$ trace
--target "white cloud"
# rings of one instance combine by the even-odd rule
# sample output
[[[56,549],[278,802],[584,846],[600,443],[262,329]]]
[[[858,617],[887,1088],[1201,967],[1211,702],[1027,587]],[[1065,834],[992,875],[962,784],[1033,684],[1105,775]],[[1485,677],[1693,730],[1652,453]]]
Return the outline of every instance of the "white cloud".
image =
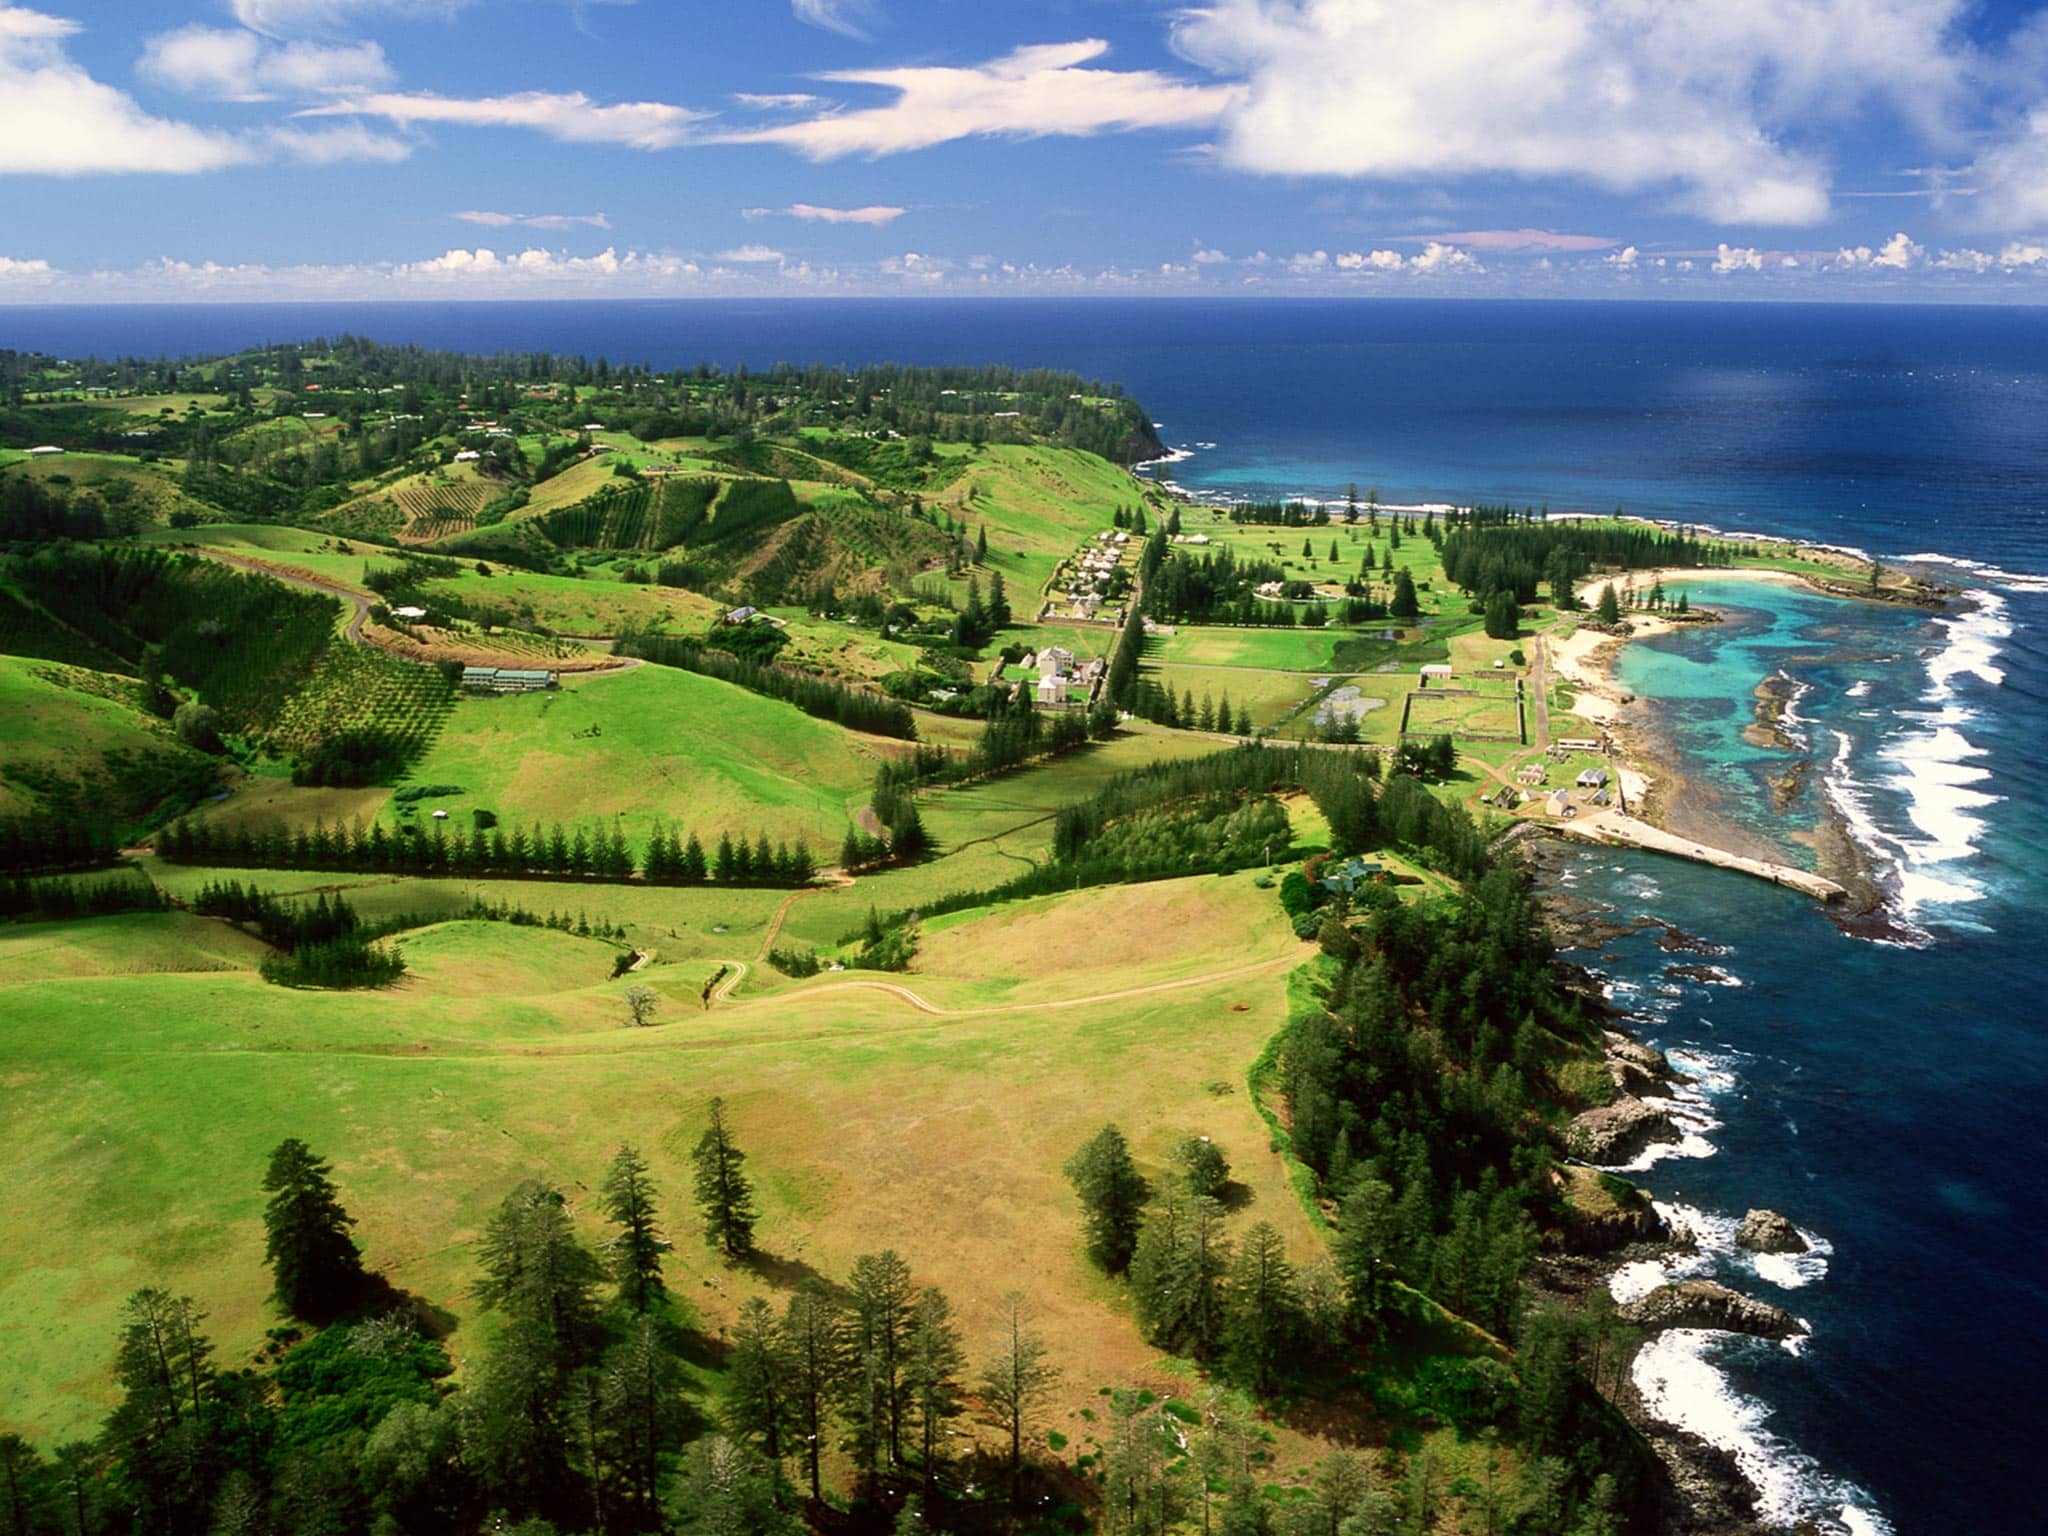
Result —
[[[1475,274],[1484,272],[1484,267],[1467,252],[1450,245],[1434,240],[1428,243],[1423,251],[1409,260],[1409,270],[1420,273],[1464,273]]]
[[[0,256],[0,283],[40,283],[58,275],[50,263],[42,259],[23,259]]]
[[[1992,271],[2012,272],[2048,267],[2048,244],[2038,240],[2009,241],[2000,251],[1994,253],[1968,248],[1944,252],[1932,263],[1937,269],[1981,274]]]
[[[783,111],[804,110],[821,104],[821,98],[811,93],[734,93],[732,100],[747,108],[763,111]]]
[[[171,89],[235,101],[264,101],[283,95],[306,96],[373,89],[388,83],[393,74],[380,46],[374,42],[334,45],[295,41],[277,45],[250,31],[192,26],[150,38],[137,68],[146,77]]]
[[[1973,169],[1979,180],[1979,194],[1972,207],[1973,220],[1993,229],[2030,229],[2048,226],[2048,105],[2034,107],[2017,130],[1996,142],[1979,157]]]
[[[1716,257],[1711,270],[1718,274],[1727,274],[1746,271],[1761,271],[1763,266],[1763,255],[1758,249],[1733,247],[1725,243],[1718,244]],[[1689,263],[1681,263],[1681,269],[1690,270]]]
[[[784,260],[784,254],[779,250],[760,244],[746,244],[720,253],[713,259],[734,264],[762,264],[779,263]]]
[[[1995,256],[1981,250],[1962,249],[1951,251],[1944,251],[1932,264],[1936,269],[1948,271],[1961,271],[1980,274],[1989,270],[1997,264]]]
[[[719,134],[721,143],[778,143],[821,162],[853,154],[876,156],[916,150],[971,137],[1091,136],[1103,132],[1187,126],[1212,122],[1241,94],[1235,86],[1193,84],[1149,70],[1123,71],[1082,67],[1108,52],[1108,43],[1093,39],[1073,43],[1027,47],[977,66],[917,66],[832,73],[822,77],[835,83],[879,87],[897,94],[884,106],[824,113],[799,121]]]
[[[1957,95],[1962,55],[1948,33],[1960,0],[1720,0],[1713,6],[1650,5],[1636,0],[1208,0],[1176,25],[1175,46],[1189,59],[1247,83],[1247,95],[1225,115],[1218,151],[1224,164],[1264,174],[1410,179],[1496,174],[1580,180],[1620,192],[1676,190],[1689,205],[1720,223],[1809,225],[1827,214],[1827,170],[1792,143],[1809,137],[1815,121],[1881,98],[1913,117],[1929,120]]]
[[[452,98],[429,93],[385,93],[360,96],[302,112],[300,116],[367,116],[383,118],[403,126],[422,124],[526,128],[563,142],[619,144],[642,150],[670,148],[686,142],[691,126],[705,118],[705,113],[667,103],[635,102],[600,105],[582,92],[558,93],[531,91],[486,98]]]
[[[1903,232],[1898,232],[1876,250],[1866,246],[1840,248],[1834,255],[1831,264],[1838,269],[1849,269],[1908,271],[1921,265],[1926,257],[1924,249]]]
[[[1601,258],[1604,264],[1620,270],[1632,270],[1638,264],[1639,254],[1637,247],[1628,245]]]
[[[72,175],[137,172],[191,174],[262,159],[263,147],[237,136],[147,114],[128,94],[96,80],[64,53],[63,42],[78,30],[76,23],[0,2],[0,174]]]
[[[1197,239],[1191,259],[1197,265],[1212,265],[1226,263],[1232,259],[1220,250],[1206,247]]]
[[[229,0],[229,8],[237,21],[247,28],[274,37],[292,35],[323,35],[333,33],[358,16],[376,13],[395,14],[405,19],[441,19],[465,8],[472,0]]]
[[[1494,229],[1443,233],[1422,238],[1455,245],[1467,249],[1506,252],[1591,252],[1611,249],[1617,243],[1609,237],[1567,233],[1525,227],[1517,229]]]
[[[1341,253],[1334,258],[1335,269],[1347,272],[1375,272],[1388,273],[1406,271],[1416,274],[1453,273],[1480,274],[1486,269],[1467,252],[1439,241],[1430,240],[1423,251],[1409,258],[1391,249]],[[1290,269],[1300,273],[1303,269],[1290,262]]]
[[[553,231],[565,230],[577,226],[587,226],[608,231],[612,227],[607,215],[602,212],[584,215],[511,213],[485,210],[466,210],[451,215],[457,220],[490,228],[520,227]]]
[[[829,207],[798,202],[782,210],[786,215],[803,221],[872,226],[885,226],[908,212],[904,207],[892,205],[872,205],[850,208]]]
[[[866,25],[873,21],[874,7],[869,0],[791,0],[792,11],[798,21],[860,40],[868,40]]]
[[[1309,253],[1298,253],[1289,259],[1287,263],[1288,270],[1297,275],[1310,274],[1329,267],[1330,259],[1326,251],[1319,249]]]
[[[323,165],[351,162],[395,163],[409,157],[412,147],[401,140],[374,133],[360,124],[351,122],[331,128],[308,130],[280,127],[266,130],[263,140],[284,157],[301,163]]]

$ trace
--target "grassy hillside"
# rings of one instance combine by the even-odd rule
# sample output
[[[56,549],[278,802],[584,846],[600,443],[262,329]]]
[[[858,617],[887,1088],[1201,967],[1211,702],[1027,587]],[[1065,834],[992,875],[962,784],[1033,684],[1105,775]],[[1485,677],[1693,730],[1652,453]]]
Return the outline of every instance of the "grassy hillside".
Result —
[[[214,761],[180,743],[165,723],[141,707],[139,685],[132,678],[16,657],[0,656],[0,717],[9,723],[0,740],[0,815],[22,815],[38,809],[74,817],[110,817],[125,828],[140,824],[168,792],[188,801],[210,785],[218,771]]]
[[[785,705],[717,681],[669,668],[646,666],[617,674],[573,680],[553,694],[459,700],[428,755],[412,766],[412,782],[461,785],[465,794],[431,802],[466,825],[471,806],[491,809],[504,821],[618,822],[637,847],[656,820],[686,823],[703,835],[766,829],[777,837],[807,836],[820,855],[835,854],[852,808],[863,802],[878,759],[859,739]]]
[[[1305,1246],[1304,1223],[1242,1086],[1243,1068],[1282,1017],[1281,974],[1301,951],[1267,894],[1242,883],[1203,892],[1197,927],[1165,925],[1140,950],[1098,948],[1099,933],[1134,929],[1187,899],[1165,887],[1091,893],[1068,911],[1027,910],[952,924],[935,944],[931,975],[903,978],[945,1014],[928,1015],[891,993],[827,978],[704,1013],[694,966],[643,972],[665,995],[659,1028],[622,1032],[608,945],[532,930],[454,923],[406,940],[415,971],[397,990],[371,995],[283,993],[242,968],[154,974],[145,956],[195,920],[175,916],[29,928],[0,939],[0,1063],[16,1109],[0,1122],[0,1156],[21,1182],[0,1223],[0,1306],[10,1346],[0,1356],[5,1425],[52,1438],[88,1428],[109,1395],[105,1361],[120,1298],[147,1279],[206,1297],[225,1358],[240,1358],[268,1328],[259,1218],[263,1156],[281,1135],[298,1134],[332,1153],[371,1262],[456,1312],[455,1355],[473,1352],[470,1242],[494,1201],[528,1175],[587,1190],[618,1141],[631,1138],[649,1155],[677,1241],[673,1280],[714,1330],[797,1265],[843,1274],[855,1253],[893,1243],[925,1282],[943,1285],[979,1348],[1005,1289],[1028,1286],[1068,1377],[1053,1422],[1065,1423],[1109,1381],[1171,1383],[1079,1251],[1075,1213],[1057,1164],[1100,1121],[1115,1115],[1154,1170],[1181,1135],[1217,1137],[1252,1193],[1245,1219],[1269,1218]],[[762,1243],[782,1264],[732,1271],[703,1249],[687,1204],[688,1156],[709,1093],[724,1095],[761,1180]],[[28,944],[133,956],[130,975],[101,958],[8,985],[10,947]],[[1069,1006],[1104,990],[1147,988],[1119,999]],[[1222,930],[1232,935],[1227,966],[1212,954]]]

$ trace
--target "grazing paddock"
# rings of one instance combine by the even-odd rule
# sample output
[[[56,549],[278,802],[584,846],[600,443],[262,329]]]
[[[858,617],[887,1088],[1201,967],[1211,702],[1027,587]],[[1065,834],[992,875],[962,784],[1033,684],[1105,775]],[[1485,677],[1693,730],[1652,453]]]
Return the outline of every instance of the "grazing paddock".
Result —
[[[450,1311],[458,1363],[476,1351],[473,1244],[494,1204],[522,1178],[547,1178],[563,1188],[585,1237],[599,1236],[589,1194],[615,1146],[630,1139],[649,1159],[670,1236],[669,1279],[715,1334],[753,1294],[774,1300],[807,1268],[842,1278],[857,1254],[890,1245],[950,1296],[973,1352],[985,1350],[1005,1291],[1025,1289],[1066,1376],[1044,1419],[1082,1435],[1076,1416],[1109,1383],[1176,1387],[1107,1282],[1082,1257],[1077,1212],[1059,1165],[1107,1119],[1123,1126],[1145,1171],[1157,1178],[1180,1137],[1205,1133],[1222,1145],[1249,1197],[1232,1222],[1275,1221],[1300,1262],[1319,1252],[1243,1084],[1245,1067],[1286,1016],[1285,970],[1303,955],[1270,896],[1240,876],[1083,894],[1068,917],[1054,901],[950,919],[932,936],[929,974],[824,977],[707,1010],[699,1004],[707,963],[658,964],[632,978],[661,994],[655,1027],[627,1031],[609,943],[502,925],[450,923],[405,938],[412,974],[379,993],[297,993],[265,985],[245,966],[225,925],[174,915],[39,926],[0,943],[0,1078],[10,1086],[0,1150],[17,1188],[0,1217],[0,1389],[9,1427],[53,1440],[88,1431],[114,1397],[109,1365],[121,1298],[148,1282],[204,1298],[223,1360],[246,1359],[274,1323],[262,1259],[262,1171],[269,1148],[295,1134],[331,1158],[369,1263]],[[731,1269],[705,1250],[689,1198],[689,1155],[711,1094],[720,1093],[758,1181],[764,1265]],[[10,982],[6,944],[24,940],[97,957],[70,972]],[[201,926],[229,968],[167,975],[143,956],[189,938]],[[1102,938],[1166,912],[1145,941]]]

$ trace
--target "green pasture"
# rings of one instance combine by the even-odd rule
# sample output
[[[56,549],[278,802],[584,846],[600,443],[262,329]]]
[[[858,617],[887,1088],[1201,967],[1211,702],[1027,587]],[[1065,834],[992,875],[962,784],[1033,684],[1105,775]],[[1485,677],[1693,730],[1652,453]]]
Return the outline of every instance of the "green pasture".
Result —
[[[146,1283],[201,1297],[224,1365],[246,1360],[275,1323],[261,1251],[262,1166],[278,1139],[300,1135],[331,1159],[369,1262],[452,1314],[457,1364],[474,1353],[473,1245],[492,1206],[522,1178],[554,1180],[594,1240],[590,1193],[614,1147],[630,1139],[650,1160],[673,1241],[669,1279],[712,1330],[729,1327],[742,1299],[773,1291],[804,1266],[842,1276],[856,1253],[894,1245],[922,1282],[943,1285],[976,1348],[993,1327],[1003,1292],[1022,1284],[1069,1378],[1059,1411],[1090,1402],[1099,1380],[1150,1372],[1154,1358],[1086,1262],[1059,1163],[1079,1140],[1113,1115],[1155,1176],[1181,1136],[1217,1138],[1252,1197],[1240,1221],[1274,1220],[1305,1261],[1315,1243],[1247,1095],[1223,1093],[1285,1017],[1284,969],[1301,953],[1268,890],[1215,878],[1095,892],[948,922],[904,983],[947,1013],[935,1017],[854,977],[829,975],[707,1010],[698,1000],[712,967],[693,960],[610,980],[612,945],[529,928],[454,922],[406,936],[407,978],[377,993],[289,992],[256,977],[252,944],[222,925],[174,913],[0,929],[0,1077],[10,1090],[0,1147],[14,1190],[0,1218],[0,1427],[51,1442],[89,1431],[112,1399],[109,1364],[122,1298]],[[704,1248],[688,1198],[688,1156],[711,1094],[721,1094],[759,1185],[761,1245],[782,1264],[733,1271]],[[625,986],[651,984],[662,997],[654,1028],[621,1029]]]
[[[472,807],[489,808],[505,822],[619,826],[637,849],[657,821],[686,825],[706,837],[766,830],[778,838],[807,837],[820,858],[836,855],[851,810],[862,804],[883,749],[790,706],[684,670],[648,665],[617,673],[570,678],[550,693],[460,699],[429,751],[410,771],[412,783],[460,785],[464,794],[420,802],[422,816],[440,808],[466,828]]]

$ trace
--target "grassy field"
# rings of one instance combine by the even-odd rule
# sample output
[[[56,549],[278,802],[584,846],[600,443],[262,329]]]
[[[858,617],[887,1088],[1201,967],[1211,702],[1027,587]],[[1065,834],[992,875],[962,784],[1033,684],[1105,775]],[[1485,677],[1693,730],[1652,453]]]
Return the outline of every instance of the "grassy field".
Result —
[[[56,801],[71,800],[73,813],[105,813],[132,819],[148,809],[151,786],[161,772],[199,766],[199,755],[179,742],[165,723],[142,709],[134,679],[24,658],[0,655],[0,717],[8,727],[0,741],[0,815],[18,815]]]
[[[1078,1141],[1114,1116],[1154,1172],[1178,1137],[1200,1131],[1219,1140],[1252,1195],[1244,1219],[1273,1219],[1305,1259],[1313,1242],[1243,1087],[1244,1068],[1283,1017],[1285,971],[1302,953],[1271,898],[1244,879],[1105,890],[937,924],[918,972],[898,979],[939,1014],[892,993],[829,976],[705,1012],[696,1001],[701,965],[643,971],[666,996],[658,1028],[623,1031],[608,945],[547,932],[458,922],[406,940],[411,976],[379,994],[286,993],[255,978],[245,946],[219,926],[174,914],[22,928],[0,935],[0,1070],[11,1089],[0,1149],[18,1185],[0,1221],[0,1379],[5,1425],[51,1439],[86,1430],[109,1399],[107,1363],[120,1298],[152,1280],[205,1297],[225,1364],[247,1357],[271,1322],[261,1261],[260,1175],[268,1147],[295,1134],[331,1155],[371,1263],[455,1313],[454,1356],[469,1354],[471,1244],[489,1207],[522,1177],[556,1179],[588,1226],[588,1192],[615,1145],[630,1138],[652,1161],[675,1237],[673,1281],[715,1332],[744,1300],[811,1269],[842,1275],[857,1252],[894,1244],[922,1280],[946,1287],[977,1350],[1007,1288],[1027,1288],[1068,1375],[1053,1421],[1064,1422],[1110,1381],[1170,1385],[1105,1283],[1084,1262],[1060,1162]],[[685,1200],[688,1153],[710,1093],[722,1093],[759,1178],[767,1265],[732,1271],[706,1253]],[[190,971],[162,970],[164,952],[193,956]]]
[[[1522,733],[1521,717],[1510,682],[1481,679],[1475,686],[1460,678],[1457,691],[1440,694],[1415,692],[1408,697],[1407,730],[1412,734],[1451,734],[1455,740],[1465,737],[1504,738],[1519,744]]]
[[[506,821],[618,822],[637,847],[657,819],[684,822],[705,836],[766,830],[778,837],[807,836],[820,856],[835,856],[851,810],[864,803],[878,750],[835,726],[728,684],[670,668],[645,665],[626,672],[571,680],[554,693],[460,700],[429,753],[410,772],[412,783],[461,785],[465,794],[431,802],[465,826],[471,806],[490,808]]]

